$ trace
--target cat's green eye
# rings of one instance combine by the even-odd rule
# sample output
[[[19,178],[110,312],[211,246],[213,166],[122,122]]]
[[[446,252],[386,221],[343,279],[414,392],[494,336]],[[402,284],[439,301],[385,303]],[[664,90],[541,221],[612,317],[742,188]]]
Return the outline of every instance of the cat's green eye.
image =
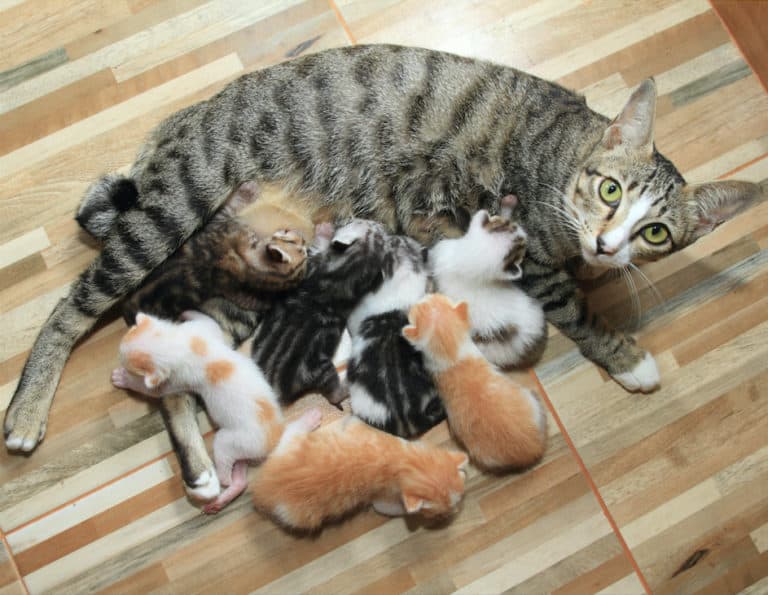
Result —
[[[598,189],[600,197],[608,206],[617,207],[622,197],[622,189],[618,182],[610,178],[604,178],[601,182]]]
[[[665,225],[658,223],[653,223],[642,228],[641,233],[642,237],[649,243],[655,245],[660,245],[665,243],[669,238],[669,230]]]

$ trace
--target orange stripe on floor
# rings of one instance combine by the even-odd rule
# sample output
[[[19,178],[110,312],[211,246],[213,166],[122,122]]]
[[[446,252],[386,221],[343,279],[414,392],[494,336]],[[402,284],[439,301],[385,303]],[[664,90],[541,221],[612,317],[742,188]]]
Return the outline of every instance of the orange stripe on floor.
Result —
[[[341,12],[337,6],[334,0],[328,0],[330,8],[333,10],[339,23],[344,30],[348,38],[352,45],[356,45],[357,41],[349,28]]]
[[[575,446],[572,440],[536,374],[533,369],[529,369],[529,373],[535,382],[541,395],[554,419],[559,429],[596,498],[603,512],[614,532],[625,554],[629,560],[647,594],[652,595],[652,592],[639,566],[625,540],[619,528],[607,507],[593,479]]]

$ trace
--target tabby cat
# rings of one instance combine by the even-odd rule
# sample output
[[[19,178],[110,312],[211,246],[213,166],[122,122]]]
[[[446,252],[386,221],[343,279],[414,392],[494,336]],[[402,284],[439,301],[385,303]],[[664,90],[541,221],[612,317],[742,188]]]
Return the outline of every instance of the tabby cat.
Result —
[[[347,371],[351,410],[358,417],[375,427],[402,437],[410,438],[421,434],[444,419],[445,412],[430,373],[426,370],[421,354],[402,337],[401,330],[407,322],[407,311],[426,294],[429,284],[429,275],[426,259],[426,250],[411,238],[388,234],[381,224],[361,220],[358,225],[365,226],[381,238],[380,251],[384,257],[383,282],[376,290],[365,296],[350,315],[347,325],[352,341]]]
[[[262,319],[253,338],[252,355],[283,403],[289,403],[309,392],[321,392],[331,403],[338,404],[347,397],[346,387],[341,383],[332,358],[340,342],[349,314],[363,296],[380,286],[386,251],[382,248],[386,234],[376,233],[376,226],[360,220],[353,221],[335,231],[329,224],[318,226],[306,276],[297,289],[275,303]]]
[[[691,187],[652,143],[656,92],[652,79],[643,82],[614,121],[588,109],[584,98],[560,86],[509,67],[426,49],[381,45],[333,48],[241,76],[211,98],[182,109],[153,130],[128,174],[140,194],[135,206],[114,213],[114,223],[100,254],[57,305],[35,341],[4,421],[7,448],[30,452],[45,435],[48,410],[62,370],[73,346],[113,304],[129,293],[212,216],[242,182],[277,183],[302,196],[308,220],[322,210],[328,217],[353,216],[377,220],[392,230],[429,243],[442,236],[461,235],[473,213],[482,208],[496,215],[500,198],[513,193],[520,199],[519,216],[529,235],[522,285],[530,295],[542,301],[548,320],[576,342],[584,355],[602,366],[629,390],[652,390],[660,381],[654,359],[625,335],[608,329],[589,312],[572,273],[582,265],[616,268],[638,259],[654,259],[686,246],[762,196],[758,185],[726,181]],[[190,403],[184,402],[169,415],[191,469],[201,473],[210,469]]]

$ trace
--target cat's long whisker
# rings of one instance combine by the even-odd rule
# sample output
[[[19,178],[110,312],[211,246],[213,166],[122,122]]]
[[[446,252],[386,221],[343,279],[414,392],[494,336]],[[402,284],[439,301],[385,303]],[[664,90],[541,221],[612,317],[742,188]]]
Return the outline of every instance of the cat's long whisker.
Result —
[[[636,265],[632,263],[629,263],[629,267],[640,275],[653,294],[659,304],[664,302],[663,296],[655,285],[643,271]]]
[[[635,282],[630,270],[626,267],[621,269],[623,275],[627,285],[631,300],[633,317],[632,320],[632,328],[636,327],[639,323],[642,315],[641,308],[641,303]]]

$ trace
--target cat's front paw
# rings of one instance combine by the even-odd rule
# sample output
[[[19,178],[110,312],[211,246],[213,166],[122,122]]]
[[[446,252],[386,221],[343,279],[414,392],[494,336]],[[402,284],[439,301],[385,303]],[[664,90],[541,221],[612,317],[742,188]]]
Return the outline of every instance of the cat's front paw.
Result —
[[[191,486],[185,483],[185,488],[187,493],[192,499],[202,501],[211,501],[218,497],[221,492],[221,488],[219,480],[215,472],[207,470],[201,473]]]
[[[614,374],[613,378],[623,386],[627,390],[631,392],[640,392],[647,393],[656,390],[660,385],[660,376],[657,365],[653,357],[650,353],[646,352],[644,356],[630,371]]]

